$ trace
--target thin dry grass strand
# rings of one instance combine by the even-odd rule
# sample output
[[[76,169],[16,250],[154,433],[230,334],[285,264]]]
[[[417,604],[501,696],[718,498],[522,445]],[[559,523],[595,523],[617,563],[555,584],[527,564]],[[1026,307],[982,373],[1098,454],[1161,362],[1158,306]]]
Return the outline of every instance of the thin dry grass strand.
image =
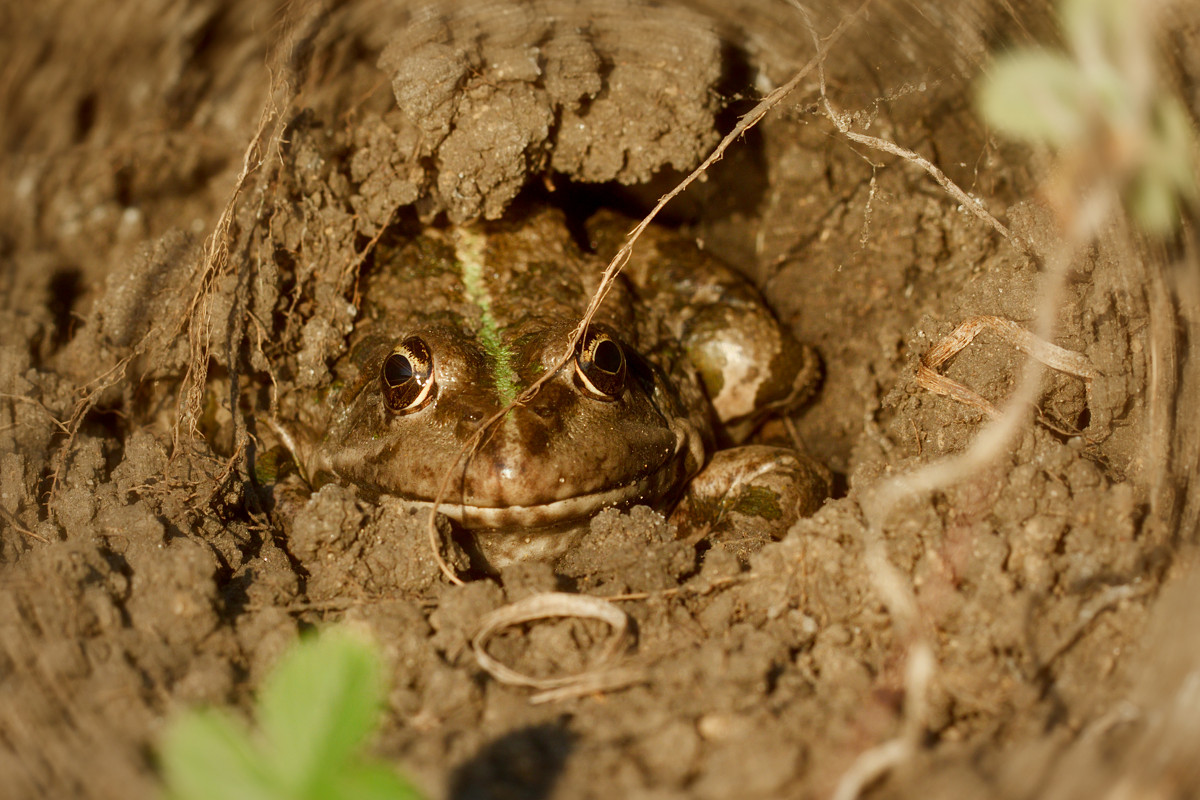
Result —
[[[150,337],[157,330],[152,327],[123,358],[80,390],[82,395],[74,407],[71,418],[66,425],[66,438],[55,455],[50,487],[45,505],[53,519],[55,514],[53,507],[62,474],[66,467],[76,436],[87,415],[96,404],[104,392],[124,379],[127,367],[134,357],[143,352]],[[61,422],[55,421],[61,428]]]
[[[288,84],[281,79],[273,78],[256,130],[243,154],[242,166],[229,197],[212,232],[206,240],[198,285],[185,311],[178,320],[172,338],[187,329],[189,338],[189,362],[180,386],[178,411],[172,437],[173,451],[178,452],[182,425],[186,419],[189,435],[193,435],[203,401],[210,349],[208,328],[213,294],[218,280],[229,267],[229,234],[237,204],[249,178],[261,168],[268,156],[264,154],[263,142],[270,126],[273,141],[280,137],[280,118],[277,101],[279,94],[288,92]]]
[[[554,592],[535,595],[499,608],[484,616],[472,641],[472,648],[478,665],[496,680],[504,684],[553,691],[534,700],[546,702],[624,686],[639,679],[640,672],[633,670],[615,670],[610,667],[628,647],[630,639],[627,615],[608,600],[592,596]],[[525,623],[550,618],[596,619],[612,628],[612,634],[601,653],[595,667],[576,674],[541,678],[524,674],[502,663],[487,652],[487,643],[502,630]]]
[[[562,354],[542,375],[508,405],[484,421],[477,432],[464,445],[446,471],[433,501],[427,523],[427,530],[434,557],[445,576],[455,585],[463,585],[463,581],[456,576],[441,556],[436,523],[436,513],[448,496],[452,478],[460,462],[477,447],[486,432],[517,406],[527,402],[570,361],[590,322],[608,294],[618,274],[628,261],[637,240],[665,205],[681,193],[719,160],[731,145],[764,118],[766,114],[796,89],[804,78],[821,63],[831,47],[838,41],[848,28],[864,14],[874,0],[864,0],[853,13],[846,15],[818,48],[818,53],[803,66],[788,82],[770,92],[752,109],[740,117],[736,125],[718,144],[703,162],[670,191],[661,197],[653,208],[630,232],[625,243],[611,259],[578,325],[570,336]]]
[[[392,209],[384,221],[365,246],[361,252],[357,252],[353,258],[349,259],[341,272],[338,286],[342,287],[347,284],[350,274],[355,274],[354,290],[352,294],[352,302],[356,308],[360,301],[358,289],[358,274],[362,265],[378,244],[387,231],[398,211],[399,207]]]
[[[628,260],[636,241],[665,205],[685,190],[723,156],[728,147],[764,118],[770,111],[795,90],[814,68],[819,69],[828,52],[850,26],[864,14],[874,0],[864,0],[854,12],[844,16],[822,44],[818,41],[816,54],[786,83],[771,91],[752,109],[740,117],[736,125],[718,144],[702,163],[670,191],[661,197],[653,208],[627,235],[627,242],[616,254],[604,272],[601,282],[572,338],[572,345],[577,344],[605,297],[620,270]]]
[[[972,196],[963,190],[939,168],[921,155],[888,140],[851,131],[849,116],[835,110],[827,95],[822,58],[818,64],[818,76],[820,96],[828,117],[842,135],[850,140],[899,157],[918,166],[928,174],[949,194],[960,203],[962,207],[987,224],[1007,240],[1023,250],[1025,246],[993,215],[986,208],[981,200]],[[815,45],[820,49],[818,38],[806,8],[796,0],[789,0],[790,4],[798,10],[804,19]],[[874,175],[871,184],[871,195],[874,195]]]
[[[49,543],[48,539],[33,531],[25,527],[13,513],[0,506],[0,513],[8,523],[12,529],[25,536],[32,538],[45,544]]]
[[[43,402],[32,397],[24,395],[4,392],[0,392],[0,399],[22,402],[32,405],[44,411],[54,425],[63,433],[70,435],[71,431],[67,424],[58,419]]]

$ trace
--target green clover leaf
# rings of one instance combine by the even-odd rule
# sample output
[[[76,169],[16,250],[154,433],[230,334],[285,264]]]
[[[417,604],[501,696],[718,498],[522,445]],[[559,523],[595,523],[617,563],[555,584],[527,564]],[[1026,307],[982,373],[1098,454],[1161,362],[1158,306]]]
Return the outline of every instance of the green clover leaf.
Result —
[[[258,729],[255,736],[227,713],[211,710],[193,711],[175,720],[167,732],[161,749],[163,773],[171,800],[419,800],[420,795],[388,766],[364,759],[359,751],[380,722],[384,695],[381,662],[375,646],[345,631],[334,629],[299,642],[287,654],[264,683],[256,702]]]

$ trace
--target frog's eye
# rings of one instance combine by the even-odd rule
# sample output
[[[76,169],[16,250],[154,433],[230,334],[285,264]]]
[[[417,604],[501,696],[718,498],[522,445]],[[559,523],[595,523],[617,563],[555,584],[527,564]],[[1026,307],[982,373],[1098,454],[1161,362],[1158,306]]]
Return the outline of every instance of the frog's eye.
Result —
[[[385,404],[389,411],[399,414],[411,413],[425,406],[435,396],[435,382],[433,378],[433,360],[427,345],[418,337],[412,336],[405,339],[393,349],[384,361],[380,373],[380,383]]]
[[[575,371],[576,383],[585,393],[594,398],[608,401],[615,400],[624,388],[626,376],[626,361],[623,347],[608,334],[600,330],[590,329],[583,339],[575,363]]]

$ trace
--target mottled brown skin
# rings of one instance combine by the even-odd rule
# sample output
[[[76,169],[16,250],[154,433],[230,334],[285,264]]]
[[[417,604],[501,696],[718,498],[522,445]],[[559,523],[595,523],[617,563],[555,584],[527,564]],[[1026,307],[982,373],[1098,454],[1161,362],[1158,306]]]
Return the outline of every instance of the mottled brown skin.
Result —
[[[453,470],[451,490],[439,508],[475,534],[483,560],[494,566],[522,558],[553,558],[572,543],[566,531],[582,528],[600,508],[644,503],[667,509],[704,465],[720,440],[738,440],[768,412],[796,405],[810,392],[818,371],[815,356],[778,324],[749,284],[692,245],[660,230],[650,229],[593,322],[593,329],[620,344],[626,377],[612,396],[597,397],[582,381],[572,361],[557,372],[528,403],[514,407],[464,459],[464,447],[482,424],[559,361],[617,240],[612,230],[629,228],[625,220],[606,219],[591,229],[598,254],[583,252],[572,239],[560,212],[546,208],[519,220],[494,223],[471,230],[432,230],[394,247],[381,247],[363,290],[368,303],[353,335],[351,355],[338,369],[345,386],[334,398],[326,431],[307,463],[310,476],[332,475],[372,493],[397,495],[419,504],[431,504],[448,470]],[[398,413],[387,405],[381,371],[396,346],[417,336],[431,356],[434,389],[420,407]],[[780,498],[785,507],[811,506],[825,486],[797,487],[805,499]],[[475,278],[464,278],[463,263],[475,263]],[[763,453],[757,452],[753,469],[761,472]],[[726,474],[732,458],[721,458]]]

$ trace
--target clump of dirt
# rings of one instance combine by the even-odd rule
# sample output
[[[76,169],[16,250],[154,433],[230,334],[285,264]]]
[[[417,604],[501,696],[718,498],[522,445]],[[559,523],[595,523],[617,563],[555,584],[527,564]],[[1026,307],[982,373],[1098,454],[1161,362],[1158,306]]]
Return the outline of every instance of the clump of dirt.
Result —
[[[910,160],[850,143],[829,120],[814,72],[672,208],[671,220],[756,281],[782,318],[823,354],[827,376],[814,402],[792,420],[771,422],[759,436],[795,438],[836,474],[836,496],[779,541],[746,551],[680,541],[660,514],[645,508],[604,512],[558,567],[524,563],[459,586],[447,582],[432,553],[423,514],[336,484],[299,497],[268,489],[288,471],[275,423],[304,429],[311,398],[327,390],[357,318],[374,247],[393,227],[500,217],[514,200],[643,212],[677,172],[695,167],[757,94],[786,79],[813,55],[806,18],[790,6],[534,3],[296,5],[279,25],[253,4],[52,7],[7,15],[0,36],[11,63],[0,86],[8,161],[0,167],[0,259],[5,265],[0,327],[0,762],[10,796],[146,797],[158,791],[153,746],[169,715],[200,703],[243,706],[301,628],[344,620],[370,629],[383,646],[393,680],[386,726],[376,746],[434,796],[823,797],[862,773],[860,756],[889,741],[909,747],[872,791],[881,796],[1083,796],[1093,783],[1195,793],[1195,639],[1186,602],[1197,508],[1188,491],[1198,452],[1187,396],[1197,377],[1189,348],[1200,300],[1182,274],[1198,263],[1190,230],[1167,248],[1147,245],[1118,223],[1076,260],[1057,318],[1056,343],[1087,358],[1092,378],[1047,373],[1033,418],[996,460],[934,493],[906,496],[873,528],[869,501],[885,480],[969,447],[986,420],[980,409],[925,390],[913,379],[921,356],[964,320],[987,314],[1030,325],[1045,291],[1058,221],[1036,199],[1040,161],[992,139],[970,110],[971,83],[990,41],[1048,37],[1053,15],[1039,3],[1020,12],[880,3],[868,17],[831,2],[810,13],[820,35],[846,24],[824,61],[826,92],[856,126],[927,156],[1007,225],[1007,238],[962,207]],[[491,679],[470,648],[480,617],[508,603],[550,590],[610,597],[637,631],[620,687],[535,705],[528,689]],[[605,635],[600,624],[557,619],[508,632],[491,652],[539,676],[583,668]],[[1011,344],[986,331],[941,371],[1002,406],[1025,362]],[[1200,22],[1179,9],[1169,61],[1183,82],[1200,75],[1192,44]],[[913,600],[912,620],[897,612],[894,579]]]
[[[390,79],[402,122],[416,131],[382,152],[407,154],[410,160],[435,165],[428,172],[409,170],[416,182],[414,199],[426,217],[444,210],[452,221],[499,217],[532,176],[552,169],[577,181],[643,183],[666,164],[682,170],[696,164],[716,140],[713,118],[719,107],[717,91],[723,71],[720,41],[708,19],[682,7],[652,7],[635,1],[587,5],[552,0],[545,2],[432,7],[421,11],[384,49],[378,65]],[[359,168],[380,177],[366,152]],[[387,185],[398,183],[384,171]]]

